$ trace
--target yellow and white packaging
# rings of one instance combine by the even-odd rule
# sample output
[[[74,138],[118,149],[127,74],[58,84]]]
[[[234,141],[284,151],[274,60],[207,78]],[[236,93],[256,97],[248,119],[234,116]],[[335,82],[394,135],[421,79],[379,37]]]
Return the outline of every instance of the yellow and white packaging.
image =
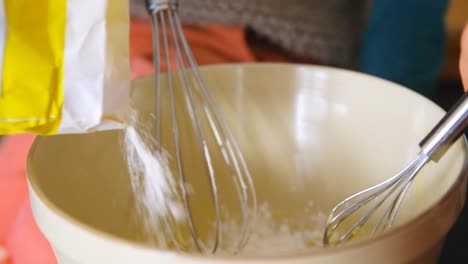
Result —
[[[121,128],[128,108],[130,77],[129,54],[129,19],[128,0],[0,0],[0,134],[32,133],[42,135],[73,133],[83,133],[95,131]]]

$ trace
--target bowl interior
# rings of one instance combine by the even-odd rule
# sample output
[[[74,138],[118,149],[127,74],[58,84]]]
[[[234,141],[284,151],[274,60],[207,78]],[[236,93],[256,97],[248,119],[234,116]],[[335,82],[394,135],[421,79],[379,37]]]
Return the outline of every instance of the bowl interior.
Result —
[[[259,202],[268,202],[275,219],[288,218],[292,225],[299,225],[306,216],[304,209],[312,200],[315,209],[327,213],[335,204],[349,195],[386,179],[395,174],[416,157],[419,149],[418,143],[445,112],[428,100],[395,84],[357,73],[323,67],[279,64],[247,65],[234,65],[203,67],[202,71],[242,150],[253,177]],[[145,232],[136,214],[126,163],[121,151],[123,131],[110,131],[95,134],[77,135],[64,135],[38,138],[29,159],[29,179],[34,188],[47,203],[54,206],[75,220],[97,229],[134,242],[146,242]],[[399,225],[416,217],[436,203],[455,182],[462,168],[465,158],[464,142],[460,139],[438,164],[429,163],[416,179],[409,191],[397,220]],[[190,142],[193,138],[188,114],[179,118],[185,174],[196,193],[191,198],[196,221],[206,235],[212,217],[211,200],[206,172],[198,165],[202,158]],[[133,98],[142,117],[147,119],[154,108],[154,91],[152,78],[133,81]],[[228,207],[238,208],[234,186],[219,166],[220,175],[217,179],[222,203]],[[163,119],[163,141],[170,142],[170,122],[167,112]],[[183,104],[183,96],[175,81],[177,105]],[[224,164],[223,158],[214,151],[213,164]],[[163,91],[162,108],[167,109],[168,95]],[[172,143],[167,143],[169,154],[173,155]],[[212,138],[208,143],[214,147]]]

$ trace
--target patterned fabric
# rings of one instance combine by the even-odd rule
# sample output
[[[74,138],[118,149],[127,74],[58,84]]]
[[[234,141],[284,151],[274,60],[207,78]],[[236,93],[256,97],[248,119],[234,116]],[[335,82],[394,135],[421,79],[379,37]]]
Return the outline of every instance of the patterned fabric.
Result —
[[[315,59],[326,64],[341,67],[354,68],[356,67],[367,4],[367,0],[290,0],[286,1],[281,0],[180,0],[179,10],[182,21],[186,24],[197,24],[220,23],[230,25],[239,25],[251,28],[260,36],[266,38],[274,44],[295,54]],[[148,18],[144,5],[144,0],[131,0],[131,10],[133,18]]]

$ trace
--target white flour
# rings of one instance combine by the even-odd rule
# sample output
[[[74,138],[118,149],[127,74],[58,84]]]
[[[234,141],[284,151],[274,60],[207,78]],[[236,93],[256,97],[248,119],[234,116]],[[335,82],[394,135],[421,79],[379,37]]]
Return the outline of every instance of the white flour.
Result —
[[[166,230],[164,223],[164,219],[172,219],[171,225],[175,222],[184,222],[185,216],[182,202],[177,192],[178,188],[177,184],[174,179],[168,166],[167,157],[163,152],[157,151],[157,145],[144,131],[138,130],[132,126],[126,127],[124,141],[125,153],[134,194],[138,211],[147,231],[148,239],[159,245],[167,245],[168,242],[165,235],[153,234],[156,230]]]
[[[126,129],[124,141],[125,152],[138,211],[142,219],[149,242],[161,248],[166,248],[170,241],[165,232],[167,226],[164,225],[164,219],[171,219],[170,228],[186,222],[186,216],[181,198],[178,194],[178,184],[174,178],[168,166],[167,155],[157,150],[157,144],[151,138],[148,131],[139,130],[131,126]],[[311,204],[306,207],[304,213],[304,219],[301,219],[301,226],[292,227],[287,221],[277,222],[272,216],[271,205],[265,203],[260,205],[257,214],[255,227],[247,245],[240,253],[241,256],[268,256],[303,251],[313,247],[321,246],[322,234],[326,216]],[[223,238],[220,255],[229,255],[232,251],[230,243],[235,236],[241,233],[241,226],[232,220],[226,220],[221,225]],[[234,219],[229,216],[229,212],[225,212],[224,219]],[[188,245],[192,241],[187,241]]]
[[[322,247],[322,237],[326,220],[326,215],[313,206],[311,202],[304,210],[304,216],[300,225],[292,224],[287,220],[279,221],[273,218],[272,209],[268,203],[262,203],[259,207],[256,218],[256,222],[249,240],[247,244],[238,255],[241,256],[273,256],[301,252],[316,247]],[[227,221],[222,223],[222,236],[231,238],[242,232],[241,225],[233,221]],[[233,252],[232,245],[223,244],[221,255],[228,255]],[[225,213],[225,218],[229,218],[229,214]]]

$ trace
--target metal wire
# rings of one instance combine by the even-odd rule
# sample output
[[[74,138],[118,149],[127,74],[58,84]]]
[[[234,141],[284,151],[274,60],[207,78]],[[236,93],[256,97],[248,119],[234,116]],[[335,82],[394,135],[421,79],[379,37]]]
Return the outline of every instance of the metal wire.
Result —
[[[177,11],[178,1],[146,0],[147,8],[152,18],[153,28],[153,58],[155,66],[155,104],[156,126],[155,131],[157,140],[161,141],[161,82],[160,78],[162,57],[167,69],[166,73],[170,104],[170,114],[172,122],[172,139],[175,144],[177,175],[181,183],[186,182],[186,176],[182,166],[183,155],[180,144],[180,137],[177,123],[178,119],[174,94],[173,78],[177,78],[184,95],[185,105],[193,127],[198,147],[203,155],[204,164],[210,184],[211,197],[216,219],[214,241],[212,247],[208,248],[200,239],[200,235],[194,222],[186,184],[181,184],[181,192],[188,218],[188,225],[196,248],[201,252],[207,252],[216,253],[219,249],[221,241],[221,213],[217,180],[218,176],[214,166],[211,152],[207,142],[207,136],[213,136],[222,154],[226,166],[236,189],[240,205],[242,217],[242,231],[233,253],[239,252],[247,242],[253,226],[257,204],[254,184],[251,176],[239,147],[204,79],[192,54],[184,34]],[[178,249],[187,250],[176,241],[174,234],[167,220],[167,234]],[[203,130],[201,122],[201,114],[207,119],[210,127],[211,135],[209,135]],[[175,63],[171,65],[169,44],[174,51]],[[199,111],[195,98],[195,94],[199,97],[203,112]],[[160,41],[162,45],[162,56],[160,48]]]
[[[393,224],[403,199],[407,192],[415,176],[430,159],[425,154],[420,154],[416,159],[400,172],[396,175],[385,181],[374,186],[359,192],[347,198],[334,207],[329,216],[323,237],[324,246],[337,245],[347,241],[353,238],[359,229],[363,227],[386,201],[390,200],[382,215],[372,229],[370,236],[372,237],[391,228]],[[339,226],[353,214],[358,214],[358,210],[372,202],[372,207],[360,215],[361,217],[349,228],[342,232],[338,232]]]

